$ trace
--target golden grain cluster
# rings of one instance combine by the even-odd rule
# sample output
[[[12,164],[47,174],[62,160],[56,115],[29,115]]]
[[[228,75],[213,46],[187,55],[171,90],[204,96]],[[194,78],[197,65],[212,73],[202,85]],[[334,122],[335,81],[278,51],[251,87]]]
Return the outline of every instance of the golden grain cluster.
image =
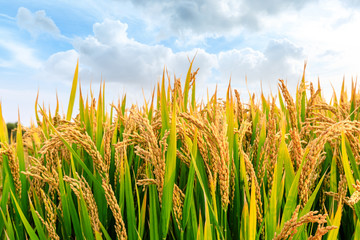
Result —
[[[198,70],[192,72],[192,61],[185,80],[175,79],[172,87],[169,75],[164,72],[162,81],[153,93],[152,98],[141,106],[126,106],[126,97],[111,105],[110,111],[106,111],[103,84],[97,99],[92,96],[84,98],[80,88],[78,98],[80,109],[73,115],[73,108],[78,85],[78,65],[75,74],[66,115],[60,114],[58,105],[54,112],[47,111],[35,101],[36,123],[27,129],[18,124],[16,139],[9,139],[0,104],[0,158],[1,166],[0,237],[6,239],[230,239],[360,239],[360,97],[354,83],[350,92],[345,91],[344,83],[339,97],[335,93],[328,103],[322,96],[320,85],[316,88],[303,77],[298,86],[295,96],[291,96],[284,81],[279,79],[278,96],[249,95],[249,102],[241,102],[239,92],[229,85],[225,99],[219,99],[216,92],[205,101],[197,102],[195,97],[196,77]]]

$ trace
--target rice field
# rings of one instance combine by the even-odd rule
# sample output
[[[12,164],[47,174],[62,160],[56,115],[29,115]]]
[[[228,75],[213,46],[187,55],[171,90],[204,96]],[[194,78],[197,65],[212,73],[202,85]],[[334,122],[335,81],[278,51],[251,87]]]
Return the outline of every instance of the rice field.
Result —
[[[321,88],[305,81],[305,77],[299,82],[295,96],[291,96],[284,81],[279,80],[277,96],[251,95],[247,103],[241,102],[239,93],[229,85],[225,99],[219,99],[216,91],[202,102],[197,102],[195,94],[197,70],[192,69],[192,61],[185,80],[174,79],[172,86],[165,71],[150,100],[141,106],[126,106],[126,96],[106,109],[103,84],[97,98],[91,93],[85,97],[78,82],[78,64],[76,68],[66,115],[59,112],[59,104],[52,113],[35,102],[36,124],[28,128],[18,125],[15,139],[9,139],[5,121],[7,113],[2,113],[0,104],[0,156],[1,166],[0,239],[107,239],[329,239],[360,239],[360,97],[354,83],[349,92],[343,85],[339,97],[334,93],[329,103],[322,96]],[[79,109],[74,109],[75,95],[79,102]]]

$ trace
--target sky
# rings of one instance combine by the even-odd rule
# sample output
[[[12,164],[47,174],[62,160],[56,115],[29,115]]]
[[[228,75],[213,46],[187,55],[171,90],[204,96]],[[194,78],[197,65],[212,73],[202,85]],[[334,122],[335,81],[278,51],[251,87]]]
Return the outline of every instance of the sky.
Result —
[[[153,88],[160,79],[165,67],[171,77],[176,76],[184,81],[190,60],[195,56],[194,69],[200,68],[197,78],[197,100],[205,99],[207,90],[211,93],[216,88],[224,94],[230,79],[232,87],[239,90],[242,99],[247,99],[248,91],[256,93],[277,94],[278,79],[285,79],[293,94],[302,75],[305,60],[307,61],[306,81],[316,83],[320,79],[322,89],[329,97],[334,88],[337,92],[344,77],[348,87],[358,75],[360,68],[360,1],[356,0],[221,0],[111,0],[97,1],[93,0],[65,1],[32,0],[16,1],[0,1],[0,98],[4,119],[8,122],[17,122],[19,110],[22,124],[29,125],[34,118],[35,99],[39,90],[39,103],[54,110],[57,96],[62,105],[61,111],[65,114],[77,58],[80,63],[79,75],[83,92],[98,91],[101,80],[106,82],[106,100],[109,105],[126,94],[129,104],[142,104],[144,97],[148,99]]]

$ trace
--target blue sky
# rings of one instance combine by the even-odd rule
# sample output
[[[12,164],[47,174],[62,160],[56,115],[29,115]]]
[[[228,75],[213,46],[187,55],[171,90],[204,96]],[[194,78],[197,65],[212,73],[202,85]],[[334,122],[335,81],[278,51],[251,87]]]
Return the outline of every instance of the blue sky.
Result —
[[[360,24],[360,1],[318,0],[291,0],[287,1],[273,0],[206,0],[184,1],[172,0],[165,1],[159,0],[51,1],[0,1],[0,99],[6,121],[16,121],[19,108],[21,116],[21,121],[27,125],[34,119],[34,104],[37,92],[40,91],[40,103],[53,108],[57,94],[65,110],[67,105],[73,75],[77,59],[80,58],[80,79],[85,92],[89,90],[91,82],[92,89],[96,90],[102,78],[106,81],[107,102],[115,101],[126,92],[130,103],[142,103],[142,88],[147,98],[160,76],[165,65],[170,75],[184,78],[188,65],[188,58],[192,58],[196,52],[195,66],[200,68],[198,76],[198,97],[206,96],[206,88],[211,92],[217,85],[220,90],[225,89],[231,76],[233,87],[239,89],[245,100],[248,87],[251,92],[260,92],[260,86],[267,93],[276,93],[278,78],[286,79],[289,87],[293,92],[302,73],[304,61],[308,60],[307,81],[317,82],[320,77],[323,89],[329,96],[332,91],[331,84],[338,90],[344,75],[348,84],[358,75],[360,67],[360,35],[358,31]]]

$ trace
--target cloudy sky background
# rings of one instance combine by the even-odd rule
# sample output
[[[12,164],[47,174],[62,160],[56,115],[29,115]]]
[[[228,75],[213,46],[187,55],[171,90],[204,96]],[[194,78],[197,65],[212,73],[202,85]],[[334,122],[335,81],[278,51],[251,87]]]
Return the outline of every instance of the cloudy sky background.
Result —
[[[319,76],[325,95],[330,96],[332,92],[331,84],[338,90],[344,75],[348,86],[352,77],[356,78],[360,69],[360,1],[354,0],[300,0],[281,1],[277,0],[208,0],[184,1],[172,0],[165,1],[157,0],[116,0],[97,1],[93,0],[75,1],[69,0],[61,1],[0,1],[0,100],[2,104],[4,118],[8,122],[16,121],[19,107],[22,123],[28,125],[34,117],[34,104],[37,91],[40,91],[40,102],[54,109],[57,93],[65,113],[70,91],[71,83],[77,59],[80,58],[80,78],[84,92],[88,92],[91,84],[93,91],[97,90],[101,78],[106,81],[106,95],[108,103],[115,101],[126,92],[129,103],[143,103],[142,88],[147,98],[159,79],[165,65],[170,75],[184,78],[189,65],[188,58],[192,58],[197,53],[194,65],[200,68],[198,76],[198,100],[206,96],[206,88],[211,92],[218,86],[219,90],[224,92],[231,76],[233,88],[239,89],[243,101],[247,99],[247,87],[251,92],[260,93],[261,86],[265,93],[277,93],[277,83],[279,78],[286,79],[289,87],[293,93],[302,74],[304,60],[308,61],[306,77],[308,81],[316,82]]]

